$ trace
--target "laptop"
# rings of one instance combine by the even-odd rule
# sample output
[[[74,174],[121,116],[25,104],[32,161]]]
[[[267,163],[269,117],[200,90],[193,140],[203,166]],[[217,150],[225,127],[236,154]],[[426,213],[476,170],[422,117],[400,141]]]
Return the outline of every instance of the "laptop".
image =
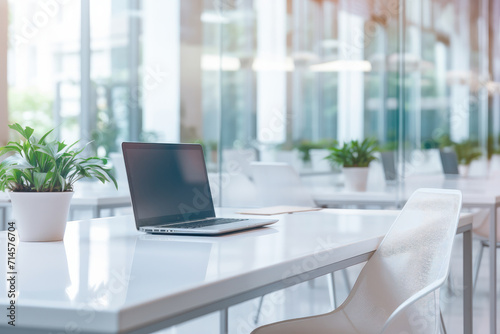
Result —
[[[134,214],[137,229],[146,233],[163,234],[216,235],[259,227],[278,222],[276,219],[217,218],[215,214],[202,147],[198,144],[176,144],[123,142],[122,147]]]
[[[459,173],[458,164],[458,159],[456,153],[453,151],[448,151],[440,150],[440,154],[443,171],[444,174],[448,177],[458,177]]]

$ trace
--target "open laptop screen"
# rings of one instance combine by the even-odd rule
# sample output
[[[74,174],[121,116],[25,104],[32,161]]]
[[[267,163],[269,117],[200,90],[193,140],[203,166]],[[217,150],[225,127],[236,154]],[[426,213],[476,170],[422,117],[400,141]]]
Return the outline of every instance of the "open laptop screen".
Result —
[[[122,146],[137,227],[160,225],[174,222],[178,222],[215,217],[213,205],[202,148],[197,144],[160,144],[138,143],[123,143]]]

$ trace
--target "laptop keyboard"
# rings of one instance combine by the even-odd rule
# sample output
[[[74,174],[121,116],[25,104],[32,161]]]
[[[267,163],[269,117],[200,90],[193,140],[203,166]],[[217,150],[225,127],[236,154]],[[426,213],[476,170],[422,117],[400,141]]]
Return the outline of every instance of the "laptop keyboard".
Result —
[[[246,219],[240,219],[220,218],[215,218],[211,219],[207,219],[202,221],[197,222],[183,223],[168,225],[162,226],[160,227],[182,228],[197,228],[217,225],[221,225],[231,223],[243,221],[248,220]]]

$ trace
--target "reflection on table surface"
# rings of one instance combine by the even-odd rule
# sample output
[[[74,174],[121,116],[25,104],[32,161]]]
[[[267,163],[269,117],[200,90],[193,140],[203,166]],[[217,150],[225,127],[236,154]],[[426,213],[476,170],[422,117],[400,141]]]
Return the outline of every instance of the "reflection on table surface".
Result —
[[[127,216],[93,221],[69,222],[63,243],[19,243],[17,261],[18,271],[19,309],[25,308],[25,315],[18,321],[29,319],[30,309],[43,303],[48,307],[58,309],[77,310],[83,304],[96,305],[105,310],[116,310],[140,304],[152,299],[168,296],[194,287],[260,270],[334,246],[349,245],[361,240],[368,240],[367,249],[373,249],[394,220],[398,212],[388,211],[383,214],[371,214],[367,211],[361,214],[348,210],[342,214],[327,211],[280,216],[280,222],[272,226],[218,237],[202,237],[147,235],[136,231],[132,217]],[[0,273],[6,270],[6,255],[0,258]],[[6,234],[2,231],[0,238],[2,244],[6,243]],[[0,290],[5,292],[5,280],[0,282]],[[0,304],[6,305],[6,296],[1,296]]]

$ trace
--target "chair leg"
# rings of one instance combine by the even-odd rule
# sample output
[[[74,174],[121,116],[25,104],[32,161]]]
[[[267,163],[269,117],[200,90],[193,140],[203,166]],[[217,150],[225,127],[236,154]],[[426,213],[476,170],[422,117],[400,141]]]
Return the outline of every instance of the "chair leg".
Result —
[[[265,296],[261,296],[259,302],[259,303],[256,314],[254,320],[254,324],[257,325],[259,321],[260,314],[263,302]]]
[[[445,325],[444,320],[441,309],[440,310],[440,319],[441,323],[442,331],[443,334],[447,334],[446,328]]]
[[[482,260],[483,253],[486,246],[486,244],[485,243],[481,241],[481,245],[480,249],[474,268],[473,288],[473,291],[475,291],[479,271],[481,262]]]
[[[334,272],[333,272],[328,275],[328,286],[330,298],[330,301],[333,309],[336,309],[337,307],[337,298],[336,294],[335,281]]]

